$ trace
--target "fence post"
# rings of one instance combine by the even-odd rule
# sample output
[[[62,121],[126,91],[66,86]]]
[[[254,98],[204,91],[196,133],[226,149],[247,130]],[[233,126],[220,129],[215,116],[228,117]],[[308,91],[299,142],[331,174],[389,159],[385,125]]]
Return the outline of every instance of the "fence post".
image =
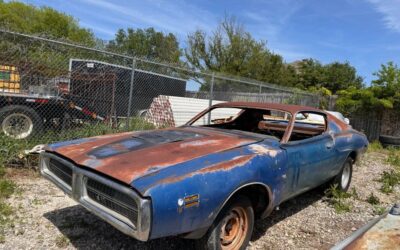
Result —
[[[132,61],[132,69],[130,82],[129,97],[127,113],[126,127],[127,131],[129,129],[131,113],[132,99],[133,89],[134,83],[134,79],[136,64],[136,58],[133,58]]]
[[[209,95],[209,107],[213,106],[212,105],[213,96],[214,80],[215,73],[212,73],[211,83]],[[208,113],[208,124],[210,124],[211,120],[211,113]]]
[[[262,92],[262,85],[260,83],[259,88],[259,94],[263,93]]]

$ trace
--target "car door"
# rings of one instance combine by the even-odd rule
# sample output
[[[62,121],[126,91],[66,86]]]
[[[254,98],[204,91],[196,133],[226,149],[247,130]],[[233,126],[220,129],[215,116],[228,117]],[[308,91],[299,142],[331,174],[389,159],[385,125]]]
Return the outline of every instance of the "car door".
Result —
[[[288,198],[317,186],[328,180],[331,177],[332,169],[335,165],[336,154],[335,153],[335,139],[332,133],[329,133],[327,129],[324,133],[302,140],[290,141],[281,145],[281,147],[285,149],[287,158],[287,185],[285,188],[284,195]]]

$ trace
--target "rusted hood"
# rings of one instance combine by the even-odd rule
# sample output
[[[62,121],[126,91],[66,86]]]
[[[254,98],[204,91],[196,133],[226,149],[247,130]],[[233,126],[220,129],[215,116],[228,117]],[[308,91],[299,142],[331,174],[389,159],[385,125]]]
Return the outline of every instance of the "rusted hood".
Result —
[[[200,128],[188,127],[170,129],[127,133],[95,137],[64,142],[49,145],[46,150],[50,152],[55,152],[71,160],[77,164],[88,167],[126,183],[129,184],[134,180],[145,175],[152,174],[164,168],[200,157],[209,154],[223,151],[244,145],[256,142],[255,138],[226,133]]]

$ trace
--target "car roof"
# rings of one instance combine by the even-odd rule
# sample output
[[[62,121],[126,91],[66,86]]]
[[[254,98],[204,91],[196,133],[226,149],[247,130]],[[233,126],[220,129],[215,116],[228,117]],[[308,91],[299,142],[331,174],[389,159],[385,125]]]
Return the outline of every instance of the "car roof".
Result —
[[[268,103],[246,102],[222,102],[224,103],[219,103],[212,106],[214,107],[235,108],[244,108],[265,109],[272,109],[284,111],[294,114],[301,111],[313,111],[318,112],[325,113],[324,111],[313,107],[297,105],[284,104],[272,103]]]

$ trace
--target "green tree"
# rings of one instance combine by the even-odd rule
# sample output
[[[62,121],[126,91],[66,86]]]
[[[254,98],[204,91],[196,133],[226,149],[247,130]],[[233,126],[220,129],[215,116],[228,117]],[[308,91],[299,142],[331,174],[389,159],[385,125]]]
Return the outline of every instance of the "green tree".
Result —
[[[315,88],[319,88],[323,86],[324,70],[323,65],[318,61],[314,59],[310,58],[311,59],[303,59],[302,61],[298,61],[292,64],[296,69],[298,81],[297,86],[298,87],[305,89],[309,89],[311,87]]]
[[[37,7],[19,2],[10,2],[6,3],[0,0],[0,28],[28,34],[33,34],[55,39],[61,39],[89,46],[94,46],[96,43],[95,37],[91,31],[80,27],[78,21],[71,16],[65,14],[48,7]]]
[[[377,97],[387,99],[391,101],[396,108],[400,107],[400,69],[397,65],[392,62],[388,62],[386,65],[381,65],[380,71],[373,73],[378,78],[372,81],[372,89]]]
[[[234,17],[226,17],[211,35],[202,30],[198,30],[188,35],[187,47],[185,50],[185,56],[190,66],[199,71],[211,71],[224,73],[242,77],[246,77],[265,82],[289,86],[293,85],[295,81],[295,71],[292,66],[285,65],[282,57],[269,51],[264,41],[256,41]],[[220,82],[219,85],[225,85],[224,89],[233,83]],[[241,85],[245,88],[249,87]]]
[[[356,69],[352,66],[351,66],[349,62],[342,63],[338,62],[334,62],[324,66],[323,83],[324,81],[323,87],[328,89],[335,93],[340,90],[347,89],[353,87],[359,89],[363,87],[363,78],[357,75]]]
[[[114,39],[109,42],[107,49],[114,52],[127,54],[132,56],[145,57],[151,59],[156,59],[168,62],[178,63],[180,61],[181,51],[176,37],[171,33],[166,34],[154,30],[154,28],[142,29],[136,29],[128,28],[127,30],[119,29],[116,34]]]
[[[304,59],[304,60],[297,62],[293,64],[297,70],[298,82],[297,86],[306,89],[315,88],[319,88],[323,87],[330,90],[333,94],[340,90],[344,90],[350,88],[350,87],[361,88],[363,87],[363,81],[362,77],[358,76],[355,68],[347,62],[344,63],[336,62],[324,65],[317,60],[313,59]]]

